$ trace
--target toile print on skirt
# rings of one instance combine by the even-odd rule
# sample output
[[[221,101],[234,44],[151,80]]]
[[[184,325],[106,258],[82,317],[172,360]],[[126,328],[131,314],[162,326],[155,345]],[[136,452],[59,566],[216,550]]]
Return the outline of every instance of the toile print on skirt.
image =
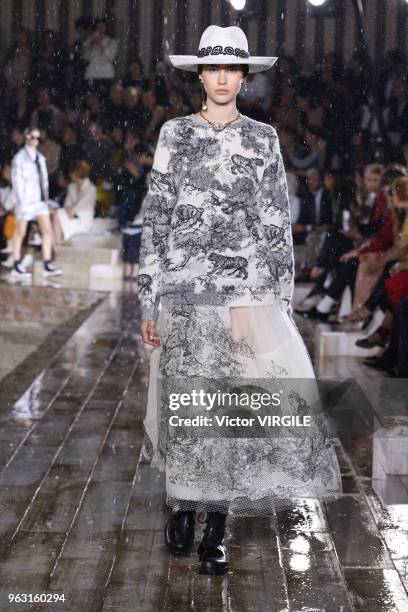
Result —
[[[311,407],[319,405],[315,374],[306,348],[297,328],[288,314],[278,304],[239,306],[172,304],[163,295],[157,326],[161,345],[152,349],[146,417],[143,424],[145,433],[144,453],[152,467],[165,472],[167,504],[174,510],[217,511],[239,516],[252,516],[272,513],[287,506],[294,497],[328,499],[341,495],[342,487],[334,440],[322,411]],[[312,414],[310,427],[260,427],[256,418],[260,411],[236,406],[231,409],[214,405],[211,410],[202,406],[184,408],[183,416],[205,415],[214,421],[216,415],[253,415],[253,428],[170,426],[170,417],[180,414],[180,410],[169,409],[169,399],[174,391],[182,392],[197,387],[196,380],[204,390],[264,390],[281,393],[283,413],[296,417]],[[277,413],[274,406],[270,413]]]

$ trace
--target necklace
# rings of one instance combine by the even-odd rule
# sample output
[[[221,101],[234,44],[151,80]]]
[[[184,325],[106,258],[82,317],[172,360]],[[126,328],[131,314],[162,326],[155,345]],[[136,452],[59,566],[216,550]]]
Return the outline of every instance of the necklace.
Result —
[[[221,123],[213,122],[209,121],[202,113],[201,110],[199,113],[201,117],[207,121],[213,128],[216,131],[222,131],[226,127],[238,119],[241,115],[238,110],[236,117],[230,121],[225,123]]]

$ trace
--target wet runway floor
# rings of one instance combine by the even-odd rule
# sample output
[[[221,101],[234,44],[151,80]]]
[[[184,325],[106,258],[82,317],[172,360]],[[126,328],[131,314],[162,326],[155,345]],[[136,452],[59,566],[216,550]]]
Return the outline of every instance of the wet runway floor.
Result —
[[[43,361],[39,372],[35,351],[31,354],[33,378],[29,385],[29,364],[25,364],[23,385],[18,377],[6,379],[1,398],[0,427],[0,610],[66,610],[70,612],[119,611],[180,612],[190,610],[210,612],[290,611],[325,612],[363,611],[368,612],[408,612],[408,476],[391,476],[379,484],[372,477],[372,441],[368,438],[341,443],[337,448],[343,479],[344,495],[326,505],[308,500],[294,500],[290,511],[262,519],[228,519],[227,541],[232,569],[226,577],[198,576],[196,554],[183,558],[169,557],[163,542],[163,527],[166,517],[163,479],[141,461],[142,426],[147,392],[148,357],[138,336],[137,295],[109,294],[61,347],[55,344],[53,357]],[[47,604],[9,603],[9,594],[63,594],[65,601]]]

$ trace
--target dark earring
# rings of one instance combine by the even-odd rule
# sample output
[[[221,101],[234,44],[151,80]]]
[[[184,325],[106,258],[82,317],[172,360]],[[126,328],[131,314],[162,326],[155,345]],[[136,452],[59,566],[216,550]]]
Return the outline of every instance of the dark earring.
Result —
[[[208,110],[208,105],[207,107],[206,100],[204,98],[204,89],[203,84],[201,78],[202,94],[202,105],[201,110],[205,112]]]

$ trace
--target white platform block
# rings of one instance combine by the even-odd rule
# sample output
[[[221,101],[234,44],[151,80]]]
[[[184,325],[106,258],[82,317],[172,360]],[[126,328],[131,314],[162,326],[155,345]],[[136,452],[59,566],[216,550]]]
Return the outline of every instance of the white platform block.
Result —
[[[318,357],[323,358],[331,356],[353,356],[366,357],[372,355],[378,354],[378,346],[367,350],[354,345],[356,340],[365,335],[360,331],[333,331],[326,328],[329,326],[318,325],[316,328],[316,344]]]
[[[306,283],[297,283],[294,287],[292,303],[292,308],[297,308],[301,302],[305,299],[307,295],[310,291],[313,285]]]
[[[373,438],[373,478],[380,478],[384,475],[399,475],[408,476],[408,425],[396,425],[388,428],[382,428],[374,433]]]
[[[85,235],[79,234],[66,243],[59,247],[55,263],[62,270],[62,276],[55,279],[64,286],[77,289],[112,290],[120,290],[122,285],[121,244],[121,236],[105,232],[98,235]],[[41,260],[37,260],[34,265],[34,283],[39,284],[42,278],[43,268]]]

